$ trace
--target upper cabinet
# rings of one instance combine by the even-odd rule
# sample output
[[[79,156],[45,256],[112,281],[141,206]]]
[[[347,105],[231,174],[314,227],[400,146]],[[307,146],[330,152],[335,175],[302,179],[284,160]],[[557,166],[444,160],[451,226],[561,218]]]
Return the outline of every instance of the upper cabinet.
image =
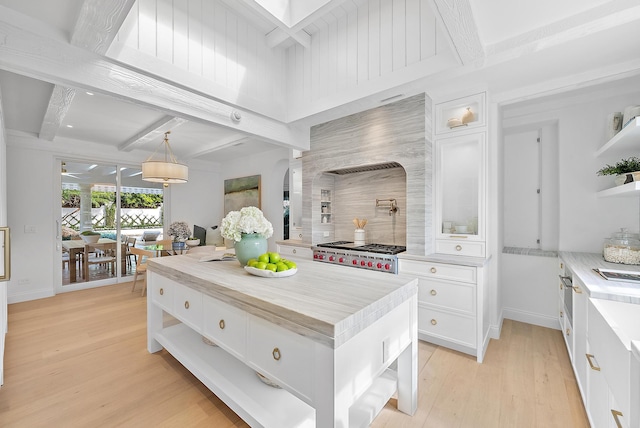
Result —
[[[604,155],[617,155],[624,158],[636,155],[640,150],[640,117],[636,117],[633,121],[629,123],[620,131],[600,148],[596,153],[597,157]],[[600,197],[625,196],[640,196],[640,182],[634,181],[629,183],[602,190],[596,194]]]
[[[435,105],[434,171],[435,199],[435,252],[447,254],[481,257],[486,257],[485,231],[487,154],[485,93],[481,93],[444,102]]]

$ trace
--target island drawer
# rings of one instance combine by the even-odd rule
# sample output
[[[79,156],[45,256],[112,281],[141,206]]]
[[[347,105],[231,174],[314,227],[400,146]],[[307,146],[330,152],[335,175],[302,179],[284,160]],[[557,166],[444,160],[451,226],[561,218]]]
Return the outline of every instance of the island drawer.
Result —
[[[153,302],[167,312],[171,313],[173,310],[173,299],[174,281],[161,276],[153,274],[153,281],[149,281],[149,288],[147,291]]]
[[[419,276],[418,293],[418,300],[423,303],[464,312],[473,315],[475,314],[475,286],[472,284],[431,279],[426,279]]]
[[[285,384],[307,398],[312,397],[312,375],[314,368],[314,344],[312,340],[260,318],[249,315],[248,320],[248,343],[252,343],[247,352],[247,360],[256,370],[265,376],[281,384]]]
[[[400,273],[415,274],[427,278],[434,278],[471,283],[476,283],[476,267],[465,266],[409,260],[400,259],[399,262],[399,269]]]
[[[173,315],[181,321],[199,333],[202,333],[203,328],[203,308],[202,293],[190,288],[174,282],[174,308]]]
[[[289,258],[294,259],[296,258],[309,259],[309,260],[313,258],[313,251],[309,248],[293,246],[283,245],[278,245],[278,251],[283,258]]]
[[[206,295],[203,296],[204,320],[203,334],[209,338],[215,343],[235,356],[240,359],[244,359],[246,354],[247,316],[245,312],[237,308]]]
[[[418,328],[419,332],[467,346],[475,348],[476,344],[475,333],[475,318],[463,315],[459,315],[450,313],[429,307],[419,305],[418,312]]]
[[[485,253],[485,244],[481,242],[467,241],[460,241],[438,240],[436,243],[436,252],[444,254],[458,255],[476,257],[484,257]]]

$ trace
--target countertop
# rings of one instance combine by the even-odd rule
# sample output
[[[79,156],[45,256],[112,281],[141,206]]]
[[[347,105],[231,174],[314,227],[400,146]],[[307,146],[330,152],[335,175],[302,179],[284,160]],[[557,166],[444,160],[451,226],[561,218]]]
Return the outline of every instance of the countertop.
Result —
[[[283,278],[267,278],[252,276],[243,269],[236,260],[201,262],[203,254],[199,253],[149,259],[148,270],[169,278],[241,309],[334,348],[338,347],[393,309],[417,293],[417,278],[406,275],[396,275],[315,262],[311,260],[296,260],[298,270],[295,275]]]
[[[486,258],[465,256],[461,256],[442,254],[415,255],[404,252],[398,254],[398,259],[403,260],[410,260],[424,262],[442,263],[465,266],[478,267],[484,267],[489,262],[490,258]]]
[[[627,282],[607,280],[592,270],[595,268],[617,270],[621,270],[640,273],[640,266],[636,265],[628,265],[606,262],[601,254],[595,253],[567,252],[560,252],[559,256],[570,269],[573,273],[574,277],[578,277],[584,285],[589,296],[593,298],[612,300],[629,303],[640,304],[640,284]]]
[[[276,244],[281,245],[292,246],[304,248],[311,248],[312,245],[310,243],[306,243],[301,240],[297,239],[287,239],[289,240],[284,240],[276,241]]]

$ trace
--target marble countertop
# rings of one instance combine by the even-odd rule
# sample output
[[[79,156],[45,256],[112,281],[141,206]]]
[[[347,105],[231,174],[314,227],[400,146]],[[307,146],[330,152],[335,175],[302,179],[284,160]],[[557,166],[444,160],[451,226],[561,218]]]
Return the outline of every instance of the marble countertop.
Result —
[[[640,341],[635,340],[631,342],[631,350],[633,355],[640,361]]]
[[[241,309],[334,348],[338,347],[396,307],[417,293],[417,281],[415,277],[384,273],[314,262],[310,260],[296,260],[298,270],[295,275],[283,278],[266,278],[250,275],[235,260],[201,262],[202,253],[149,259],[148,269]]]
[[[312,245],[310,243],[306,243],[301,240],[297,239],[289,239],[287,240],[282,240],[276,241],[276,244],[281,245],[293,246],[305,248],[311,248]]]
[[[487,258],[464,256],[459,256],[443,254],[416,255],[404,252],[397,255],[399,259],[418,261],[425,262],[442,263],[465,266],[478,267],[482,267],[486,265],[491,258]]]
[[[640,284],[628,282],[606,280],[601,276],[592,270],[595,268],[601,269],[622,270],[636,273],[640,273],[640,265],[628,265],[606,262],[601,254],[595,253],[567,252],[560,252],[559,255],[565,264],[573,273],[574,278],[578,277],[585,286],[590,297],[594,298],[612,300],[629,303],[640,304]]]

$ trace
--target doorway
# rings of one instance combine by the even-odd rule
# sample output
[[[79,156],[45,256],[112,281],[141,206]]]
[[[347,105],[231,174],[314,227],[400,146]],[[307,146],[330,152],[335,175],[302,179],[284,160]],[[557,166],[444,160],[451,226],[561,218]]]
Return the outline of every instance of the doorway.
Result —
[[[139,244],[144,231],[162,232],[163,218],[163,185],[141,181],[141,168],[107,164],[61,159],[61,211],[59,236],[61,243],[61,288],[66,291],[116,283],[125,278],[127,282],[135,272],[135,257],[130,253],[130,248]]]

